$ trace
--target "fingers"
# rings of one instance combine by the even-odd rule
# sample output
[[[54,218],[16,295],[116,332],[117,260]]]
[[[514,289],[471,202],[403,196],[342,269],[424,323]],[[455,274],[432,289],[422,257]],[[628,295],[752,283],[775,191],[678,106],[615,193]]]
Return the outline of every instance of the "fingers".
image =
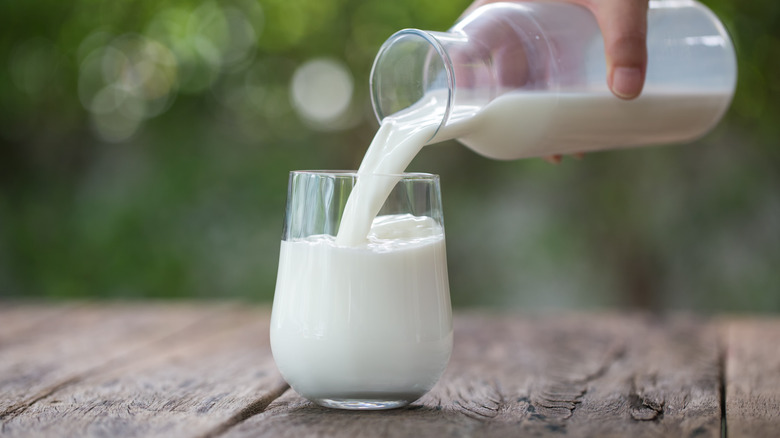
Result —
[[[596,17],[604,39],[605,53],[607,68],[607,85],[615,96],[624,99],[633,99],[640,95],[644,84],[647,65],[647,52],[646,39],[647,31],[647,13],[649,0],[560,0],[582,5],[590,9]],[[480,6],[502,0],[476,0],[464,12],[463,17]],[[560,163],[562,158],[559,154],[544,158],[549,162],[555,164]],[[576,154],[575,158],[582,160],[583,154]]]
[[[633,99],[641,93],[644,84],[647,62],[647,51],[646,44],[648,0],[562,0],[588,7],[595,15],[604,38],[607,67],[607,83],[611,91],[618,97],[625,99]],[[464,11],[464,16],[480,6],[500,0],[477,0]]]
[[[607,68],[607,83],[612,92],[618,97],[625,99],[631,99],[636,97],[641,93],[644,82],[647,63],[647,50],[646,45],[648,0],[591,0],[582,2],[591,9],[596,17],[604,39]]]

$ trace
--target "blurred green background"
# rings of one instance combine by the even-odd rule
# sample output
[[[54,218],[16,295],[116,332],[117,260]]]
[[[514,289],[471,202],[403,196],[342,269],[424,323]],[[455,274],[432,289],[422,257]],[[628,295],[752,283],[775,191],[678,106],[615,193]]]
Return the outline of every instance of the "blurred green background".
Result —
[[[236,298],[267,303],[273,294],[289,169],[356,168],[377,126],[368,99],[368,73],[378,47],[394,31],[407,27],[445,31],[470,2],[462,0],[272,0],[183,1],[7,0],[0,2],[0,298]],[[606,307],[714,311],[779,311],[780,303],[780,1],[707,0],[734,37],[739,60],[739,83],[732,107],[719,128],[695,144],[589,154],[582,162],[569,158],[557,167],[538,159],[509,162],[489,161],[452,142],[424,149],[410,169],[442,174],[453,304],[545,309]]]

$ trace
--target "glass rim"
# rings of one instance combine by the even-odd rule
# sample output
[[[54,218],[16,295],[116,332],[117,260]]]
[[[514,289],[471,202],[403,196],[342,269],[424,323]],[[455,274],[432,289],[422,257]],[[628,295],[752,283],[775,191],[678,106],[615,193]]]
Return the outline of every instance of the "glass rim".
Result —
[[[373,173],[360,175],[357,170],[321,170],[314,169],[310,170],[294,170],[290,171],[290,175],[316,175],[323,176],[346,177],[352,178],[362,176],[388,177],[406,179],[437,180],[441,177],[437,174],[421,172],[385,173]]]

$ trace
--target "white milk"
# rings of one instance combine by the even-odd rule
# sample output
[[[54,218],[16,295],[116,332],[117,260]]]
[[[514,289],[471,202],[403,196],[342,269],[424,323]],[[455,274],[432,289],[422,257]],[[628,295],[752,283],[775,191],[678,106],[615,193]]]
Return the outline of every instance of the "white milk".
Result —
[[[340,245],[351,246],[364,242],[373,218],[377,215],[388,195],[397,181],[389,178],[365,178],[371,174],[393,175],[402,173],[421,149],[433,137],[442,118],[443,104],[440,94],[430,94],[428,98],[422,101],[411,110],[384,119],[369,147],[358,170],[358,181],[347,202],[340,226],[337,241]]]
[[[721,118],[731,98],[730,93],[701,91],[657,91],[647,90],[637,99],[628,101],[617,98],[608,92],[554,94],[545,92],[513,92],[498,97],[473,117],[448,128],[444,134],[457,139],[477,152],[491,158],[502,159],[513,159],[648,145],[691,141],[707,133]]]
[[[374,222],[366,244],[353,247],[337,246],[332,236],[311,236],[305,239],[282,242],[280,262],[271,323],[271,345],[278,369],[297,393],[323,404],[347,400],[412,402],[430,389],[437,381],[448,362],[452,343],[451,315],[443,229],[433,219],[402,215],[378,217]]]

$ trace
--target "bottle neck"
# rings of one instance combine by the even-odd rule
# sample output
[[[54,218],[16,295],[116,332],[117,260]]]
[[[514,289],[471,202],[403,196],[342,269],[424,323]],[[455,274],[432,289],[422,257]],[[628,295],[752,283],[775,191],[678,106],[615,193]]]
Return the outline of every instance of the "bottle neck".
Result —
[[[394,34],[382,45],[375,59],[370,76],[371,98],[376,117],[380,121],[390,116],[401,117],[413,111],[424,113],[427,118],[437,119],[438,127],[429,140],[441,141],[454,137],[446,135],[443,128],[462,118],[471,115],[495,97],[495,92],[484,93],[485,89],[494,90],[494,77],[489,58],[482,55],[475,45],[470,43],[468,36],[459,32],[434,32],[415,29],[405,29]]]
[[[430,117],[428,109],[437,105],[438,128],[429,143],[459,137],[458,129],[453,125],[466,126],[460,122],[470,118],[498,96],[511,90],[557,90],[559,57],[555,56],[547,39],[535,17],[540,7],[535,4],[496,3],[479,8],[459,22],[447,32],[434,32],[415,29],[405,29],[394,34],[382,45],[373,64],[370,81],[372,104],[378,120],[398,114],[402,116],[416,108],[425,108],[424,113]]]

